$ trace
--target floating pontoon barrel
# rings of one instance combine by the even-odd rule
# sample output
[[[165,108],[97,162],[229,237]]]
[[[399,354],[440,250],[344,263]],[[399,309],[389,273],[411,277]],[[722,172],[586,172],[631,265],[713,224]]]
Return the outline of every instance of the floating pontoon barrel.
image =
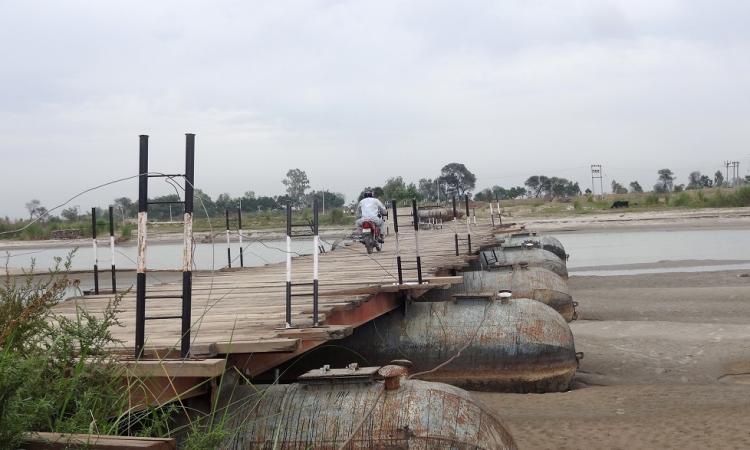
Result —
[[[553,309],[543,303],[529,299],[496,300],[480,299],[461,299],[456,301],[410,302],[402,309],[391,312],[356,329],[352,335],[338,342],[336,347],[345,347],[359,354],[372,364],[384,364],[396,358],[406,358],[414,363],[413,371],[419,379],[449,383],[466,389],[507,392],[554,392],[568,390],[577,367],[573,336],[564,318]],[[351,355],[343,349],[331,349],[331,353]]]
[[[446,222],[453,219],[453,212],[447,208],[425,208],[423,207],[418,210],[418,214],[420,219],[440,219]],[[463,218],[463,212],[457,210],[457,219]]]
[[[564,278],[568,278],[568,273],[565,261],[560,259],[557,255],[547,250],[542,249],[540,245],[536,244],[531,244],[514,247],[498,246],[485,249],[480,252],[480,256],[476,269],[480,268],[489,270],[506,266],[512,266],[524,264],[533,267],[542,267],[555,273]]]
[[[505,240],[504,246],[511,247],[515,247],[523,245],[526,242],[538,242],[542,249],[547,250],[558,256],[561,260],[566,261],[569,255],[566,252],[564,247],[560,241],[554,237],[547,235],[540,235],[534,232],[527,232],[512,234],[508,237]]]
[[[516,445],[502,423],[482,406],[472,399],[468,392],[449,385],[399,378],[405,372],[394,366],[382,367],[378,372],[386,378],[385,382],[373,380],[373,368],[318,370],[305,374],[306,381],[293,384],[265,386],[240,386],[233,389],[230,397],[222,400],[228,406],[224,428],[230,431],[231,438],[223,448],[232,449],[429,449],[515,449]],[[335,371],[342,377],[326,375]]]
[[[542,267],[531,267],[523,265],[503,268],[496,270],[462,272],[463,284],[455,285],[449,289],[432,291],[430,295],[438,295],[444,299],[468,297],[496,297],[499,291],[510,291],[513,298],[528,298],[539,301],[553,308],[569,322],[575,319],[575,304],[564,279],[555,273]]]

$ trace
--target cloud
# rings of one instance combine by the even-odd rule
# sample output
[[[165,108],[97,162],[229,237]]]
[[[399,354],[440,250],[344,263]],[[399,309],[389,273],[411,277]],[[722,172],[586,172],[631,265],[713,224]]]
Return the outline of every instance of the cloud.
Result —
[[[208,5],[202,2],[5,2],[0,5],[0,46],[4,59],[0,79],[0,153],[4,167],[14,167],[3,179],[18,190],[0,192],[0,214],[23,216],[24,195],[53,203],[74,190],[137,171],[137,134],[152,134],[152,166],[172,171],[181,169],[184,132],[197,132],[197,182],[208,193],[255,191],[262,195],[282,192],[281,180],[289,167],[306,169],[314,187],[334,189],[352,196],[364,185],[378,185],[390,176],[402,175],[408,180],[435,176],[443,164],[460,160],[477,173],[479,186],[521,183],[529,170],[587,180],[586,166],[598,161],[624,181],[638,178],[646,187],[660,167],[671,167],[681,178],[694,169],[712,173],[724,159],[742,159],[748,116],[748,32],[742,19],[748,16],[750,5],[737,1],[476,1],[465,2],[429,1],[401,2],[329,1],[261,2],[219,1]],[[117,192],[94,193],[84,201],[103,205],[116,196],[136,196],[134,182]]]

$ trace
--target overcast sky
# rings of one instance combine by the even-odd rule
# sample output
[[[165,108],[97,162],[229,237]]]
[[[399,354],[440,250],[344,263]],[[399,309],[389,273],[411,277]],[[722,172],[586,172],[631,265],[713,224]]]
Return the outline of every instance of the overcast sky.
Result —
[[[183,170],[184,132],[196,133],[196,186],[213,196],[226,191],[235,196],[249,190],[268,195],[283,192],[281,181],[289,167],[306,170],[313,188],[340,191],[349,199],[365,185],[379,185],[388,177],[399,175],[410,181],[436,176],[445,163],[460,161],[477,174],[477,187],[520,185],[531,173],[567,177],[590,186],[589,164],[602,163],[606,182],[639,180],[645,188],[654,185],[657,169],[669,166],[683,183],[692,169],[713,174],[725,159],[740,160],[743,175],[748,169],[750,122],[750,2],[743,0],[670,1],[646,0],[596,1],[266,1],[0,1],[0,215],[24,216],[24,202],[37,197],[47,208],[88,187],[120,177],[137,174],[138,134],[151,134],[151,170],[175,173]],[[116,196],[137,197],[137,182],[131,180],[73,201],[83,209],[107,205]],[[153,193],[169,192],[155,183]]]

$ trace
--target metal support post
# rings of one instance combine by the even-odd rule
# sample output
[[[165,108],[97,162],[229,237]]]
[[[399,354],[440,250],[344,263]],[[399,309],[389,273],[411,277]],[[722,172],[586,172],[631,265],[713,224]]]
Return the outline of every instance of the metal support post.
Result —
[[[469,198],[468,194],[465,194],[465,205],[466,215],[467,235],[468,249],[468,253],[471,254],[471,230],[470,226],[469,205]]]
[[[240,206],[237,210],[238,216],[238,231],[239,251],[240,263],[240,267],[244,267],[243,243],[242,228],[242,211]]]
[[[398,279],[398,284],[401,285],[403,284],[403,278],[402,261],[400,253],[399,232],[398,226],[398,222],[397,205],[396,200],[392,200],[393,220],[393,224],[395,236],[395,248],[397,265]]]
[[[313,282],[313,326],[315,327],[319,326],[318,313],[319,279],[319,255],[320,251],[319,242],[319,222],[318,199],[314,197],[313,204]]]
[[[112,290],[113,294],[117,292],[116,285],[116,276],[115,253],[115,247],[114,224],[114,219],[113,206],[109,206],[108,212],[109,214],[109,224],[110,242],[111,264],[111,282]]]
[[[192,297],[192,267],[193,233],[194,189],[194,170],[195,138],[195,134],[186,134],[185,180],[184,215],[184,238],[183,261],[183,281],[182,304],[181,327],[181,358],[187,358],[190,352],[190,340]]]
[[[292,263],[291,248],[292,222],[292,211],[291,204],[287,204],[286,211],[287,224],[286,251],[286,303],[285,328],[292,328],[291,317],[291,292],[292,272],[291,261]]]
[[[453,215],[453,221],[456,222],[457,218],[457,211],[456,196],[454,195],[452,199]]]
[[[91,215],[92,219],[92,243],[93,249],[94,271],[93,273],[94,277],[94,293],[99,294],[98,262],[97,235],[96,208],[92,207]]]
[[[493,205],[491,201],[489,203],[491,219],[491,223],[494,228],[495,225],[495,220],[494,216]]]
[[[227,250],[227,261],[228,263],[227,267],[231,269],[231,255],[230,236],[229,213],[228,209],[225,209],[226,236]]]
[[[423,281],[422,276],[422,272],[420,251],[419,244],[419,228],[418,211],[416,199],[412,199],[412,205],[413,221],[415,233],[415,241],[416,259],[418,279],[418,283],[422,284]]]
[[[147,221],[148,201],[147,185],[148,177],[148,135],[139,135],[139,186],[138,209],[138,244],[137,267],[136,294],[135,351],[135,357],[140,358],[143,352],[144,342],[145,322],[146,254]]]

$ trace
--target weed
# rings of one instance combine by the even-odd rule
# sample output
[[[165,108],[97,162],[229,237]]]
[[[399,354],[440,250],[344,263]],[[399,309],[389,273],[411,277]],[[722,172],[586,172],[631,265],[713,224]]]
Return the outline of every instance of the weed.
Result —
[[[120,380],[109,356],[102,350],[115,342],[110,333],[110,327],[117,326],[116,310],[120,297],[115,297],[100,316],[95,317],[80,309],[75,319],[56,316],[51,308],[63,299],[68,282],[65,273],[70,266],[72,253],[64,262],[59,258],[55,269],[42,281],[36,280],[32,270],[20,282],[6,273],[5,282],[0,291],[0,394],[0,442],[11,448],[17,448],[21,444],[24,433],[35,431],[49,431],[67,433],[96,433],[110,431],[112,418],[127,406],[127,394],[123,394]]]

